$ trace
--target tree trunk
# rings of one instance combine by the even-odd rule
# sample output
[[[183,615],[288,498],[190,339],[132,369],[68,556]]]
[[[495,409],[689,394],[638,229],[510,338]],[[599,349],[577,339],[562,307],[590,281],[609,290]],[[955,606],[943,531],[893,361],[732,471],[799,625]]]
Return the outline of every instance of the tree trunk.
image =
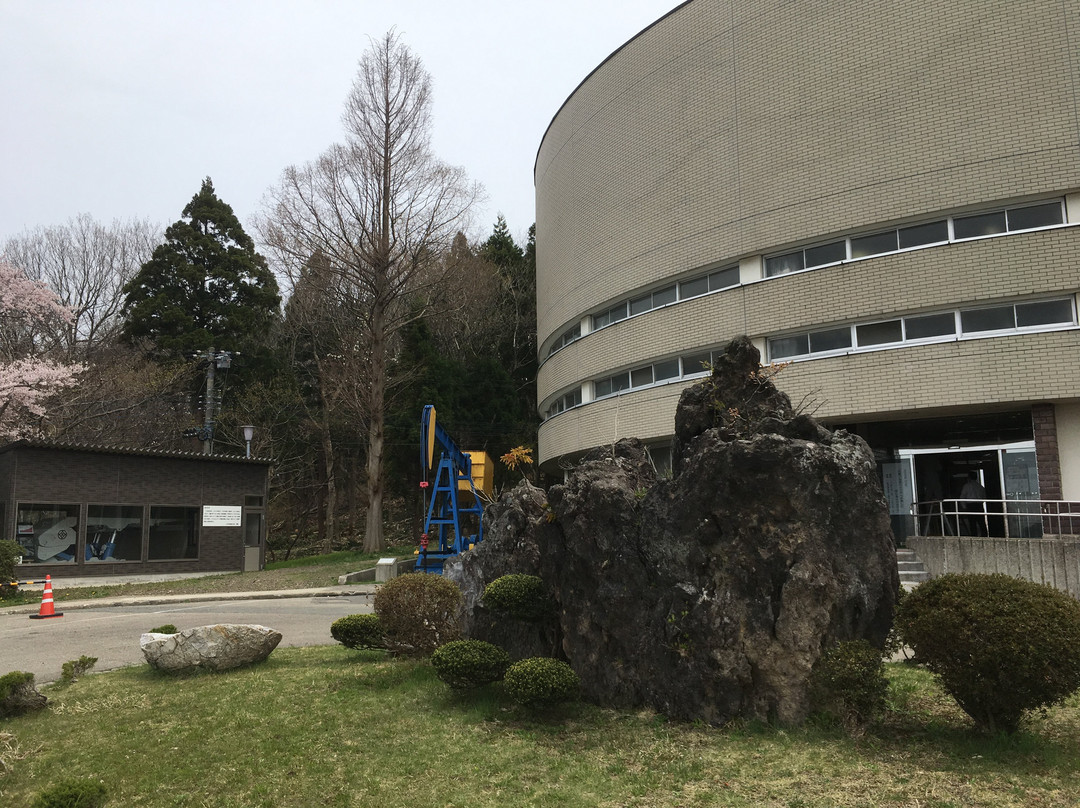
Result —
[[[365,536],[363,548],[365,552],[378,552],[385,548],[382,507],[384,489],[383,468],[385,401],[387,378],[386,353],[386,319],[382,304],[377,301],[373,307],[372,316],[369,404],[369,427],[366,478],[367,507]]]
[[[329,426],[324,418],[321,438],[326,482],[325,511],[325,528],[322,541],[322,553],[327,554],[332,552],[336,539],[337,492],[336,486],[334,449],[330,433]]]

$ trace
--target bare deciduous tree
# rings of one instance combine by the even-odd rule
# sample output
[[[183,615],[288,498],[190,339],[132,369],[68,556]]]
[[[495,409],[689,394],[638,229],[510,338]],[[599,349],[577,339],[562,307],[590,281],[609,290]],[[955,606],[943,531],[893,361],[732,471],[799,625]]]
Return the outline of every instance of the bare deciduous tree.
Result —
[[[25,272],[27,276],[45,283],[73,313],[74,317],[58,336],[68,357],[85,360],[112,341],[120,327],[124,286],[148,259],[161,236],[161,228],[146,221],[133,220],[103,225],[87,214],[81,214],[62,225],[39,228],[11,238],[5,243],[3,251],[11,263]]]
[[[268,194],[266,213],[258,224],[262,237],[290,273],[298,273],[311,256],[320,252],[333,272],[340,274],[354,303],[355,339],[363,363],[362,384],[351,391],[366,416],[367,438],[366,487],[367,509],[364,549],[372,552],[384,547],[382,516],[384,429],[388,376],[394,338],[407,323],[424,312],[426,292],[442,283],[454,264],[443,259],[457,231],[467,228],[469,212],[481,193],[478,186],[469,182],[461,169],[441,163],[430,150],[430,77],[420,62],[391,30],[364,53],[343,114],[346,142],[332,147],[314,162],[286,169],[278,186]]]

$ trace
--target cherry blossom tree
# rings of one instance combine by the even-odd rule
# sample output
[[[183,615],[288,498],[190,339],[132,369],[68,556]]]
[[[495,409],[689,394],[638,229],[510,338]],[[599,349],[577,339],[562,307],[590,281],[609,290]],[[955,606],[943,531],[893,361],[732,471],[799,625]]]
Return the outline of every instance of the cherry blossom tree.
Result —
[[[41,435],[50,397],[75,384],[81,366],[64,364],[50,358],[50,350],[55,346],[62,329],[73,321],[73,312],[59,302],[56,295],[45,285],[29,278],[20,270],[0,257],[0,439],[16,439]]]

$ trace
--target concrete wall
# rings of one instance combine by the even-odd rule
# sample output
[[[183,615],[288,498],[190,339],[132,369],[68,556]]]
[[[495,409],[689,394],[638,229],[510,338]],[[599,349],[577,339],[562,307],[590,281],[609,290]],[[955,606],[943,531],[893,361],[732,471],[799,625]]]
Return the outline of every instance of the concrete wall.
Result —
[[[933,578],[948,573],[1003,573],[1039,583],[1044,583],[1080,598],[1080,540],[1072,538],[1017,539],[950,537],[907,537],[906,543],[926,566]]]
[[[1058,445],[1061,479],[1062,499],[1067,500],[1080,501],[1080,403],[1060,403],[1055,406],[1055,417],[1058,435]]]

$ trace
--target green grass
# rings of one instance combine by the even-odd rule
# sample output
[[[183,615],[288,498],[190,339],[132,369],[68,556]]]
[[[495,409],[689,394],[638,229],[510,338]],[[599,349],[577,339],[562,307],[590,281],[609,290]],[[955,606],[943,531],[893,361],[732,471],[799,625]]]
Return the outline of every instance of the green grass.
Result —
[[[364,553],[357,551],[339,551],[331,554],[269,563],[263,571],[248,573],[234,573],[163,582],[125,584],[88,587],[64,587],[62,582],[53,581],[57,602],[131,595],[192,594],[231,592],[251,592],[322,587],[337,585],[338,576],[372,566],[379,557],[413,555],[414,546],[389,547],[378,553]],[[41,591],[20,591],[16,597],[0,600],[0,607],[41,603]]]
[[[836,729],[811,725],[793,730],[740,724],[719,729],[669,722],[648,711],[620,712],[575,704],[552,716],[535,717],[511,705],[497,685],[462,697],[439,683],[428,664],[330,646],[277,650],[266,663],[222,674],[172,678],[141,667],[85,677],[70,686],[45,690],[54,701],[46,712],[0,723],[0,756],[7,755],[11,772],[0,776],[0,805],[26,805],[37,791],[63,777],[96,776],[108,786],[112,805],[157,807],[346,806],[759,806],[791,808],[846,806],[988,807],[1075,806],[1080,798],[1080,698],[1031,722],[1016,737],[981,738],[925,672],[897,665],[889,667],[894,710],[882,723],[854,738]]]

